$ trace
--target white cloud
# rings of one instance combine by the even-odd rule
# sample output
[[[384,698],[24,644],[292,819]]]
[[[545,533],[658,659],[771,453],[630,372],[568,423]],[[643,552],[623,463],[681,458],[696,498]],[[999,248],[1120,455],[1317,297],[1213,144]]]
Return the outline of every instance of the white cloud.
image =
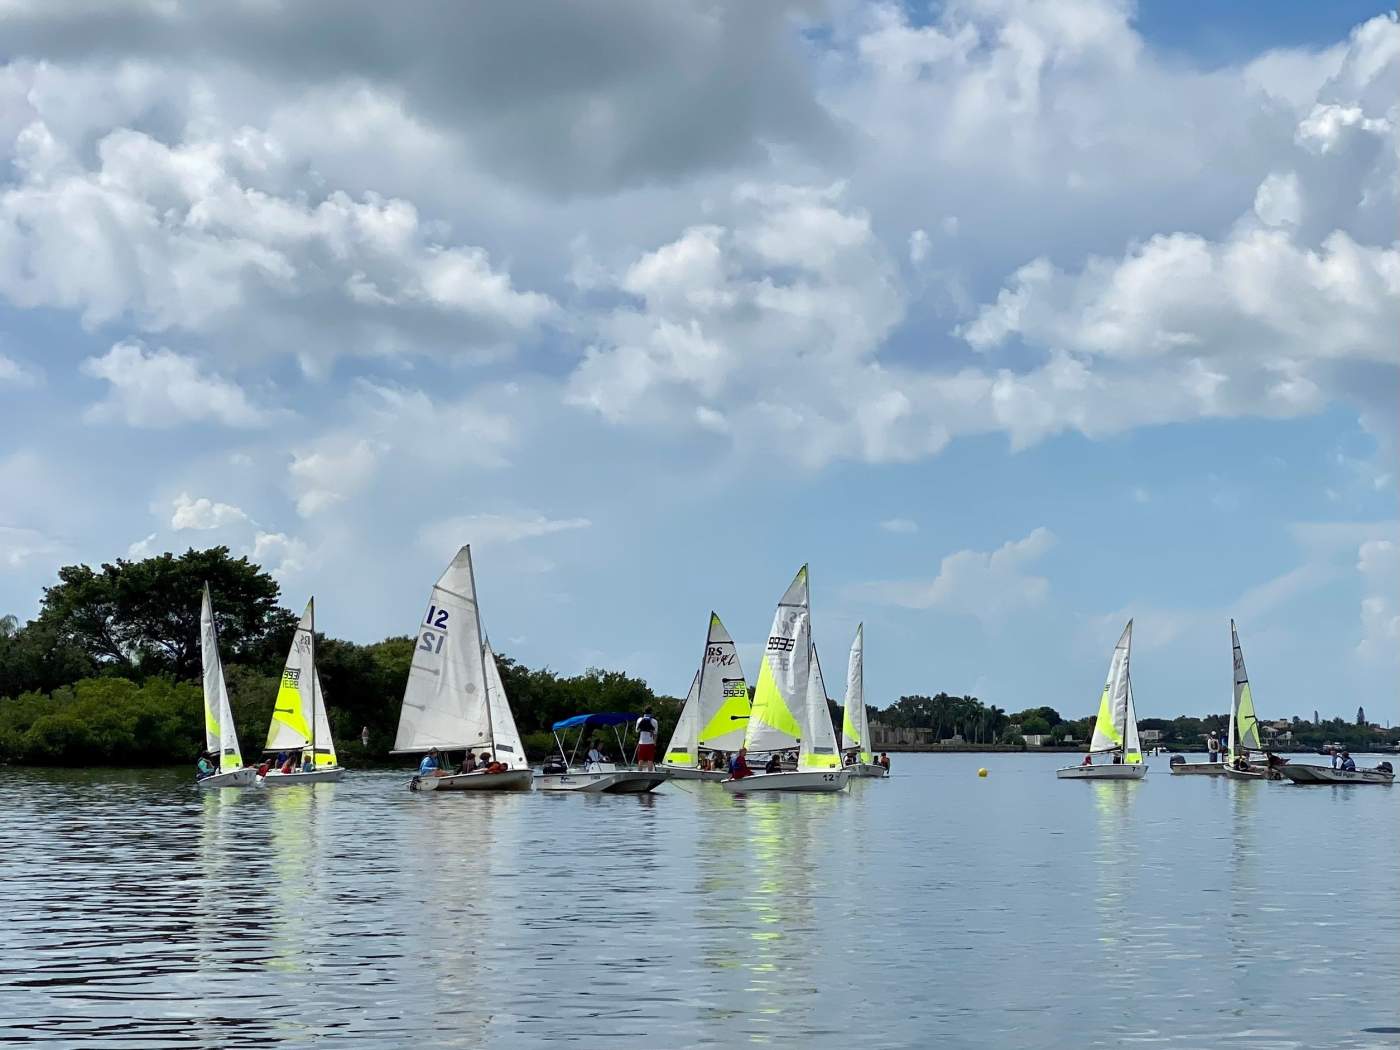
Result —
[[[240,387],[218,375],[203,372],[195,360],[166,349],[148,350],[139,343],[124,342],[115,344],[105,355],[86,359],[81,369],[86,375],[107,381],[111,387],[106,399],[88,408],[84,417],[93,422],[121,421],[135,427],[162,428],[207,421],[234,427],[258,427],[268,422],[268,415],[252,405]]]
[[[36,385],[39,380],[38,374],[30,367],[4,354],[0,354],[0,387],[7,385],[18,387],[28,387]]]
[[[289,470],[298,514],[304,518],[312,516],[344,500],[347,496],[363,489],[371,480],[378,465],[382,447],[368,440],[362,439],[345,444],[335,444],[318,450],[294,453]]]
[[[257,531],[247,555],[256,563],[262,565],[275,577],[279,579],[301,573],[309,567],[308,548],[304,541],[286,534]]]
[[[1369,660],[1391,664],[1400,663],[1400,541],[1393,539],[1375,539],[1364,542],[1359,548],[1356,568],[1362,579],[1363,593],[1361,608],[1361,623],[1362,637],[1357,647],[1358,654]]]
[[[155,551],[155,542],[158,534],[153,532],[141,539],[132,543],[128,546],[126,557],[130,560],[141,560],[151,557]]]
[[[918,532],[918,524],[911,519],[903,517],[894,517],[880,522],[880,527],[887,532],[899,534],[912,534]]]
[[[997,626],[1012,613],[1042,604],[1049,594],[1050,584],[1045,577],[1028,574],[1026,568],[1045,554],[1055,543],[1055,535],[1045,527],[1038,527],[1022,539],[1008,542],[993,551],[961,550],[942,558],[938,575],[931,580],[884,581],[858,585],[849,590],[855,598],[913,609],[935,608],[974,616],[988,625]]]
[[[64,545],[55,538],[33,528],[15,527],[0,524],[0,569],[16,570],[22,568],[36,558],[52,556],[64,550]]]
[[[206,497],[193,499],[186,493],[181,493],[172,502],[173,512],[169,526],[177,531],[188,530],[210,530],[250,521],[248,515],[238,507],[225,503],[213,501]]]
[[[455,549],[461,545],[485,546],[510,543],[590,527],[590,519],[583,518],[551,519],[539,514],[472,514],[430,523],[420,531],[420,540],[425,546],[435,549]]]

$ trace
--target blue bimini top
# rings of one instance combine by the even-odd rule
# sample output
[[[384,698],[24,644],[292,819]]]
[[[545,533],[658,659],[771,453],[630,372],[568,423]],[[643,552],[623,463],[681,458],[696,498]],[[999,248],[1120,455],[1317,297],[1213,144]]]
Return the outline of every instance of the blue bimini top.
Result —
[[[641,716],[635,714],[622,712],[607,712],[577,715],[554,723],[552,729],[556,732],[564,729],[586,727],[613,726],[631,722]]]

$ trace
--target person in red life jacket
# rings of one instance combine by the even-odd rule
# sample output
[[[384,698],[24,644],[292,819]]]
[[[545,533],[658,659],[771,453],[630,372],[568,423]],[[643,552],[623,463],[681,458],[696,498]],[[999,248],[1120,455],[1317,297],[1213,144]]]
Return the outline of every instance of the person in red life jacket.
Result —
[[[283,774],[292,774],[295,770],[294,757],[289,755],[279,769],[279,772]]]
[[[261,777],[265,777],[270,769],[270,763],[268,760],[264,759],[257,769],[256,776]]]
[[[1092,766],[1092,754],[1086,754],[1081,764],[1081,765],[1086,766]]]
[[[731,779],[739,780],[754,774],[747,763],[747,749],[741,747],[730,763],[730,773]]]

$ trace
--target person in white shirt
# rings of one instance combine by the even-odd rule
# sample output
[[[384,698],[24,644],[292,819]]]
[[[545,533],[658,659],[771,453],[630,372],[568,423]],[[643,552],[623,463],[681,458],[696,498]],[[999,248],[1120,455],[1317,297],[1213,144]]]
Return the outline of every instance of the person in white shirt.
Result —
[[[599,765],[608,761],[607,757],[601,750],[596,739],[591,745],[587,755],[587,758],[590,765]]]
[[[656,743],[659,726],[649,706],[635,724],[638,735],[637,760],[639,768],[643,770],[655,770],[655,759]]]

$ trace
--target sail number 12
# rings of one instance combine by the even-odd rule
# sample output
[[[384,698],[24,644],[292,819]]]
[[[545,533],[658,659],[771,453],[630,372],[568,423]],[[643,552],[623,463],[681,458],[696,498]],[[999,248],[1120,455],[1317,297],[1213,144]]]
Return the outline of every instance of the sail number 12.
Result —
[[[434,605],[430,605],[424,620],[425,629],[420,634],[418,650],[433,653],[440,653],[444,641],[447,636],[447,629],[449,614],[447,610],[438,608]]]

